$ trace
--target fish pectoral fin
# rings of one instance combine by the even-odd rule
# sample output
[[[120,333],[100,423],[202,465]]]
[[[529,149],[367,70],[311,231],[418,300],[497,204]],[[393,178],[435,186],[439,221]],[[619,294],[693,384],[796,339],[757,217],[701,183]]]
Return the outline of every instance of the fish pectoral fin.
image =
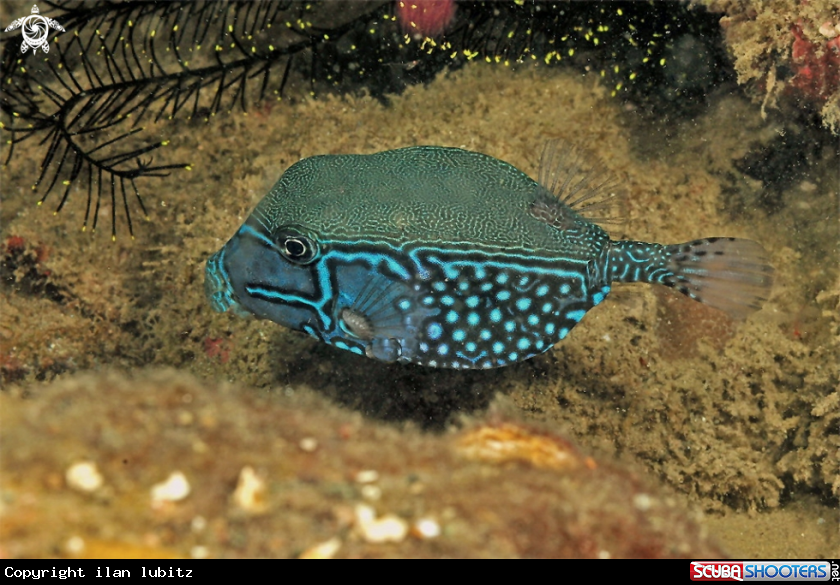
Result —
[[[392,362],[397,360],[402,354],[402,347],[399,341],[393,338],[378,338],[371,340],[369,345],[365,348],[365,356],[387,362]]]

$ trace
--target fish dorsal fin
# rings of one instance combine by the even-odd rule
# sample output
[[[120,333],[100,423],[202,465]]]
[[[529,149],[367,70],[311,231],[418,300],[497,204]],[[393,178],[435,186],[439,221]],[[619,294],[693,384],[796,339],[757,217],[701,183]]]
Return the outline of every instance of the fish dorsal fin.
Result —
[[[539,182],[541,186],[580,216],[611,231],[619,230],[626,221],[626,197],[619,180],[607,169],[603,163],[572,144],[559,139],[553,139],[545,143],[541,156],[539,170]]]

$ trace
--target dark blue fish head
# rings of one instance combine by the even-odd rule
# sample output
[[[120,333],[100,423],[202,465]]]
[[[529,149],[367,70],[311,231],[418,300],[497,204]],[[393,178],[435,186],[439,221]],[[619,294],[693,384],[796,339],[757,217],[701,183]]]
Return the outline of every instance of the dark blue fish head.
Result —
[[[295,302],[294,297],[312,296],[315,288],[307,261],[317,257],[317,248],[312,238],[299,234],[285,242],[267,236],[249,220],[237,232],[224,247],[208,260],[205,273],[205,293],[214,309],[221,312],[229,310],[240,316],[252,316],[273,321],[300,331],[312,318],[311,309],[307,305]]]
[[[385,361],[412,361],[412,348],[416,348],[417,325],[437,311],[426,309],[417,300],[417,292],[406,284],[409,275],[395,263],[390,270],[388,258],[369,252],[357,243],[343,244],[335,241],[325,246],[321,237],[312,230],[286,224],[271,229],[261,220],[259,211],[254,213],[223,248],[209,259],[206,266],[205,293],[214,309],[221,312],[229,310],[240,316],[252,316],[270,320],[340,348]]]

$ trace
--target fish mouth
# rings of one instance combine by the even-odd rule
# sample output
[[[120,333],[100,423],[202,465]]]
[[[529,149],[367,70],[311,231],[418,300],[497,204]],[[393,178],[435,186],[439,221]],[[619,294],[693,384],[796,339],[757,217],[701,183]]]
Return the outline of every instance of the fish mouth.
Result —
[[[230,281],[228,272],[224,264],[225,248],[223,248],[206,260],[204,290],[206,298],[214,311],[222,313],[230,310],[238,316],[247,317],[254,316],[245,309],[237,299]]]

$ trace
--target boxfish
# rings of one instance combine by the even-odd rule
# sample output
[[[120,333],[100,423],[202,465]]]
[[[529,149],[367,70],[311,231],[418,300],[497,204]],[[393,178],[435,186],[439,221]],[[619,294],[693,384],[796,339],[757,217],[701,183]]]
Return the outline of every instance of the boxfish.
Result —
[[[599,163],[591,164],[582,150],[560,141],[550,141],[543,150],[538,181],[500,159],[455,147],[417,146],[364,155],[321,155],[303,159],[289,167],[230,240],[206,261],[205,294],[213,310],[270,320],[340,349],[379,360],[443,368],[482,369],[506,366],[545,352],[568,335],[589,311],[605,299],[614,283],[640,282],[666,286],[741,320],[760,307],[771,289],[773,274],[766,251],[753,240],[713,237],[669,245],[611,238],[606,228],[619,217],[620,183]]]

